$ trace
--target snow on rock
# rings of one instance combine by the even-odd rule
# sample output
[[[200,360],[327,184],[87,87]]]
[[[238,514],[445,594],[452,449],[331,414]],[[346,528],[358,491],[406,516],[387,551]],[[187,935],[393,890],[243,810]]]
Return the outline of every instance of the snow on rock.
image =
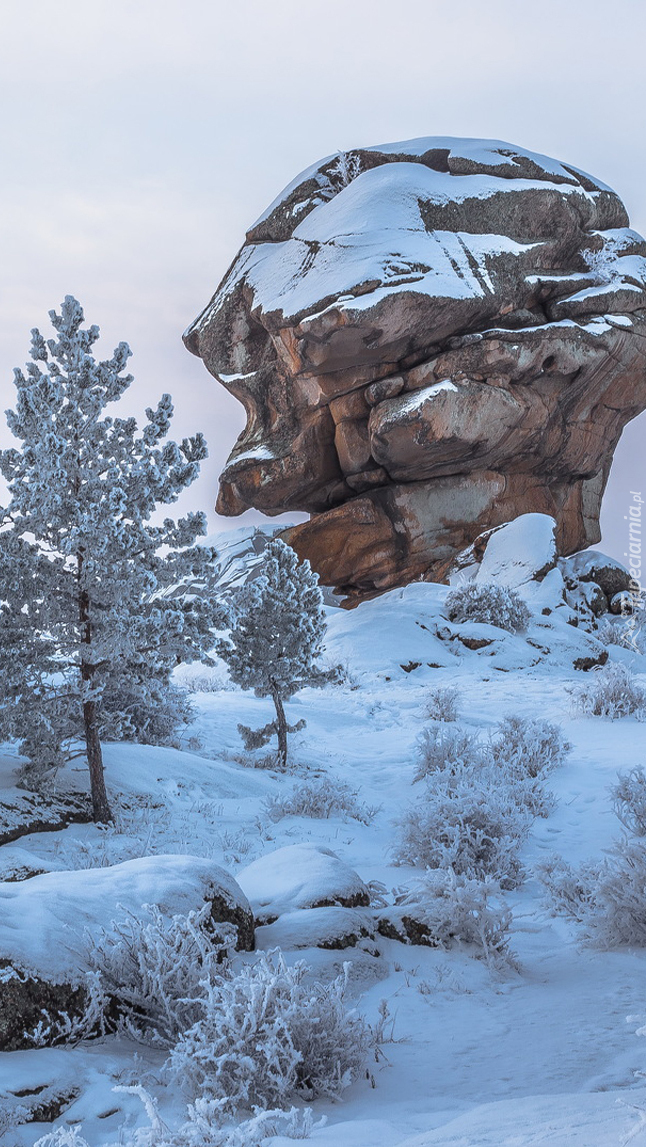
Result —
[[[85,997],[83,979],[93,947],[113,922],[130,914],[140,916],[145,905],[157,905],[164,915],[185,914],[211,902],[213,921],[234,923],[238,929],[238,947],[247,950],[254,948],[253,917],[247,900],[231,875],[210,861],[194,857],[169,855],[135,859],[111,867],[47,873],[27,880],[0,884],[0,1047],[7,1051],[29,1045],[29,1037],[45,1010],[53,1015],[65,1011],[71,1015],[82,1011]]]
[[[376,675],[387,681],[397,681],[412,675],[426,677],[436,669],[454,669],[457,675],[473,658],[484,662],[488,668],[504,671],[526,670],[555,658],[576,668],[589,668],[606,660],[607,652],[591,631],[578,626],[578,617],[564,599],[565,586],[560,571],[553,567],[541,581],[528,580],[517,587],[533,615],[526,632],[513,634],[495,625],[472,621],[461,623],[449,622],[444,609],[449,587],[424,582],[391,591],[350,611],[334,611],[329,618],[326,648],[328,661],[341,663],[357,681],[374,680]],[[520,567],[504,566],[516,573],[538,567],[539,554],[548,551],[546,546],[542,551],[535,551],[537,560]]]
[[[46,873],[25,881],[0,883],[0,959],[26,971],[47,975],[53,982],[78,981],[87,966],[87,952],[96,937],[127,913],[140,914],[144,905],[156,905],[164,915],[184,914],[200,908],[208,901],[213,904],[213,921],[229,921],[239,926],[239,948],[253,948],[253,923],[250,907],[242,890],[230,874],[209,860],[185,855],[163,855],[138,858],[109,867]]]
[[[629,589],[631,582],[631,576],[626,568],[615,559],[594,550],[587,550],[560,560],[559,564],[567,584],[575,585],[579,582],[594,582],[601,588],[609,599],[623,590]]]
[[[450,562],[476,535],[525,514],[554,514],[561,552],[573,552],[596,540],[604,476],[624,425],[646,406],[643,363],[646,287],[646,243],[628,227],[627,213],[615,192],[576,168],[502,141],[429,137],[329,155],[299,175],[254,224],[211,300],[184,335],[186,345],[243,405],[249,417],[220,478],[219,513],[237,515],[252,507],[271,515],[299,510],[312,516],[289,531],[289,542],[329,586],[357,601],[422,577],[443,581]]]
[[[540,581],[556,564],[557,555],[556,544],[556,524],[553,518],[538,512],[523,515],[491,532],[475,577],[476,581],[484,583],[493,582],[500,586],[516,588],[530,581]]]
[[[374,936],[374,921],[368,913],[345,907],[329,906],[301,909],[283,913],[274,923],[257,928],[256,933],[256,947],[262,949],[279,947],[285,951],[311,948],[342,949],[356,946],[360,940]]]
[[[299,909],[340,905],[346,907],[367,906],[371,900],[368,889],[357,873],[327,847],[311,843],[284,846],[256,860],[237,875],[238,882],[249,901],[259,923],[271,923],[284,914]]]
[[[73,823],[83,823],[92,819],[92,810],[87,793],[76,791],[68,776],[59,775],[45,792],[28,791],[17,786],[19,759],[15,754],[0,754],[0,845],[7,844],[31,833],[57,830]]]
[[[432,583],[416,583],[401,589],[396,589],[363,604],[354,611],[336,611],[329,616],[326,643],[327,656],[330,662],[347,666],[349,672],[372,679],[376,675],[399,678],[411,668],[448,667],[458,664],[457,656],[437,635],[438,624],[444,623],[443,606],[449,587]]]

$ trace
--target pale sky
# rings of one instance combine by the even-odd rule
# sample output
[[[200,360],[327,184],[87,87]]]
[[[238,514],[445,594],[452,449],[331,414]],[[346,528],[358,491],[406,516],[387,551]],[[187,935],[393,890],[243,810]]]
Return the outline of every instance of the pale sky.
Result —
[[[175,400],[174,438],[201,429],[211,452],[198,481],[184,497],[182,508],[205,508],[213,531],[263,519],[260,514],[222,520],[213,513],[218,474],[244,421],[242,409],[183,347],[180,333],[208,301],[253,220],[301,168],[334,151],[430,134],[498,138],[564,160],[598,176],[621,194],[636,230],[646,232],[646,5],[643,0],[544,0],[538,5],[515,0],[328,0],[324,3],[242,0],[4,0],[0,49],[2,187],[0,193],[0,411],[14,403],[13,368],[27,360],[31,327],[48,332],[47,311],[74,293],[103,334],[96,352],[106,358],[121,338],[132,345],[135,382],[124,402],[137,415],[166,390]],[[603,548],[621,559],[626,548],[624,518],[633,490],[646,490],[645,414],[626,429],[617,455],[602,514]],[[0,445],[11,440],[0,418]]]

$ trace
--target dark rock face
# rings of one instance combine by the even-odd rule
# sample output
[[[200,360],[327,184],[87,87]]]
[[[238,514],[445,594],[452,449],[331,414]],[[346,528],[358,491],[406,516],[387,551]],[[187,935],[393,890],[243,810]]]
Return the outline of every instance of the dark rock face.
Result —
[[[308,557],[323,581],[359,598],[418,578],[441,580],[455,555],[486,530],[531,511],[555,517],[559,553],[573,553],[599,540],[598,510],[615,448],[625,424],[646,407],[646,242],[630,228],[621,200],[605,185],[565,164],[499,142],[437,138],[357,150],[326,159],[298,177],[248,232],[245,243],[209,305],[184,335],[186,344],[245,406],[248,422],[221,477],[217,510],[231,516],[253,506],[271,515],[295,508],[313,516],[286,536],[301,557]]]

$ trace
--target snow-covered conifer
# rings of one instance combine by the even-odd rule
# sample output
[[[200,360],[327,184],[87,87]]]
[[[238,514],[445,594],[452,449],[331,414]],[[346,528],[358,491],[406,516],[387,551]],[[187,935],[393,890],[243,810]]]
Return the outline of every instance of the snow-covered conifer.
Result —
[[[83,738],[90,772],[94,818],[100,822],[111,819],[102,763],[101,736],[116,738],[136,732],[137,720],[148,721],[162,705],[173,666],[200,656],[213,644],[212,630],[219,608],[210,594],[166,594],[168,589],[185,581],[208,580],[216,553],[193,543],[207,528],[202,512],[152,526],[150,519],[158,505],[172,503],[196,477],[207,449],[201,433],[178,444],[165,440],[173,412],[170,395],[164,395],[139,434],[135,420],[103,415],[106,406],[119,400],[133,380],[124,370],[131,351],[122,341],[108,360],[96,361],[91,350],[99,335],[98,327],[83,328],[83,310],[75,298],[67,296],[59,313],[49,312],[57,337],[46,341],[37,329],[32,331],[31,360],[25,372],[16,369],[17,407],[7,413],[9,426],[21,446],[0,452],[0,469],[9,486],[9,503],[0,513],[0,736],[18,738],[36,779],[64,762],[78,738]]]
[[[323,601],[317,578],[307,561],[300,563],[294,551],[278,538],[267,544],[258,575],[238,592],[232,606],[233,615],[229,641],[223,643],[220,652],[227,662],[232,680],[243,688],[253,688],[257,697],[272,697],[277,719],[256,732],[239,725],[247,748],[255,748],[267,743],[273,734],[277,734],[279,765],[284,768],[287,762],[287,734],[303,727],[303,723],[293,726],[287,724],[283,703],[305,686],[320,684],[325,675],[316,665],[325,631]]]

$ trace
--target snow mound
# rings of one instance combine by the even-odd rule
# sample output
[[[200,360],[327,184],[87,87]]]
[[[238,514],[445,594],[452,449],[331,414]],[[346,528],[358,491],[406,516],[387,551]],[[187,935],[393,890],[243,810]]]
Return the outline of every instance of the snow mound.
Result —
[[[213,919],[240,924],[240,947],[252,947],[253,939],[251,909],[241,889],[231,875],[211,861],[184,855],[165,855],[135,859],[111,867],[62,872],[49,872],[25,881],[0,884],[0,959],[26,972],[44,976],[52,983],[78,982],[87,966],[87,954],[93,943],[114,921],[130,913],[140,916],[144,905],[157,905],[164,915],[184,914],[201,908],[207,900],[213,902]]]
[[[522,1098],[485,1104],[437,1129],[401,1142],[397,1147],[476,1147],[543,1147],[614,1147],[627,1143],[629,1135],[637,1126],[637,1105],[646,1103],[646,1090],[629,1091],[621,1105],[614,1093],[583,1095],[554,1095]],[[634,1103],[636,1111],[626,1110]]]
[[[537,513],[523,515],[493,531],[487,543],[475,580],[484,583],[494,582],[499,586],[516,588],[532,580],[539,581],[556,565],[557,554],[556,545],[556,523],[549,515]]]
[[[271,923],[284,914],[300,909],[340,905],[347,907],[367,906],[370,901],[368,889],[357,873],[328,848],[311,842],[295,845],[288,845],[260,858],[238,873],[238,883],[247,897],[259,922]]]
[[[344,907],[330,906],[304,909],[284,913],[274,923],[260,927],[256,930],[256,947],[263,949],[278,947],[286,951],[311,948],[340,949],[356,946],[361,939],[374,936],[374,922],[367,913]]]

